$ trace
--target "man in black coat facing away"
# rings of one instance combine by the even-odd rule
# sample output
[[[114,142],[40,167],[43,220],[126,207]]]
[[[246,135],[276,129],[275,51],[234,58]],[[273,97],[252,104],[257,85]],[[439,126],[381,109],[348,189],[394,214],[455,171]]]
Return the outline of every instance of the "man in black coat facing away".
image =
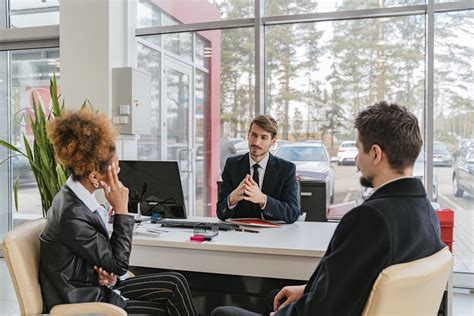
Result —
[[[276,141],[277,129],[277,123],[270,115],[259,115],[252,120],[248,134],[249,153],[242,155],[228,158],[222,173],[222,185],[217,205],[217,216],[222,220],[229,218],[262,218],[272,220],[280,220],[289,223],[295,222],[299,215],[299,211],[297,199],[296,168],[294,164],[270,154],[269,150]]]
[[[273,311],[270,315],[361,315],[374,282],[382,270],[389,266],[412,261],[432,255],[446,246],[440,240],[438,219],[428,199],[421,181],[413,177],[413,166],[422,146],[422,141],[417,118],[405,108],[396,104],[380,102],[364,110],[357,115],[355,123],[356,133],[356,143],[359,153],[356,159],[357,165],[362,174],[360,181],[362,185],[375,188],[374,193],[361,205],[348,212],[342,219],[333,235],[325,255],[306,285],[283,287],[274,298]],[[220,307],[213,312],[213,316],[226,315],[257,315],[251,312],[234,307]]]

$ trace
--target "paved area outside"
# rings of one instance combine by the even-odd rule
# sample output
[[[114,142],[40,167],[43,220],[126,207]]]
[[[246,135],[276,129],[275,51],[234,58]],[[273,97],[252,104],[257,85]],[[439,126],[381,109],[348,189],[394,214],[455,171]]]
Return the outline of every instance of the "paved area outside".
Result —
[[[459,212],[455,213],[454,243],[453,245],[454,259],[454,271],[474,273],[474,210],[469,211]]]

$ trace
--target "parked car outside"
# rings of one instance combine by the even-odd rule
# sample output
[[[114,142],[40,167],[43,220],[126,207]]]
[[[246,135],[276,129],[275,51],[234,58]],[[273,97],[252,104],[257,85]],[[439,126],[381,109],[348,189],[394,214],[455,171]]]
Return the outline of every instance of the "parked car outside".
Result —
[[[334,184],[335,175],[334,166],[331,164],[329,155],[324,144],[317,142],[301,142],[299,143],[290,143],[282,145],[276,150],[275,155],[286,160],[293,162],[296,166],[296,171],[297,175],[306,179],[324,180],[327,184],[327,188],[329,188],[329,193],[330,203],[334,202]]]
[[[436,140],[433,144],[433,165],[436,166],[442,166],[451,167],[452,165],[452,156],[444,143],[437,141]]]
[[[238,143],[240,143],[246,140],[242,139],[243,138],[229,138],[229,140],[234,146]]]
[[[247,153],[249,150],[248,145],[248,141],[246,140],[247,141],[243,141],[236,144],[234,146],[236,150],[236,154],[234,155],[241,155]],[[271,146],[270,151],[273,154],[279,146],[283,144],[288,143],[288,141],[278,141],[273,145]]]
[[[458,149],[468,148],[469,147],[474,146],[474,139],[460,139],[458,147]]]
[[[274,155],[277,150],[277,149],[286,144],[292,143],[291,141],[283,140],[277,140],[274,145],[271,146],[270,151]]]
[[[458,158],[455,163],[453,170],[452,182],[453,186],[453,192],[456,197],[462,197],[466,191],[467,192],[474,195],[474,145],[469,147],[462,150]]]
[[[453,164],[454,164],[461,153],[464,149],[469,147],[474,146],[474,139],[460,139],[459,142],[458,146],[454,154],[453,155]]]
[[[356,146],[356,142],[354,141],[345,141],[343,142],[342,142],[338,150],[337,155],[337,161],[338,165],[344,165],[346,164],[355,165],[355,160],[358,153],[358,150]]]
[[[424,151],[421,151],[416,160],[414,165],[413,172],[413,177],[420,179],[424,184],[424,178],[425,172],[424,172],[426,160]],[[357,201],[357,205],[359,205],[373,193],[373,188],[362,187],[360,196]],[[432,199],[433,202],[436,202],[438,199],[438,181],[436,173],[434,173],[433,176]]]
[[[236,150],[236,154],[234,155],[241,155],[247,153],[249,150],[248,145],[248,141],[243,141],[234,145]]]

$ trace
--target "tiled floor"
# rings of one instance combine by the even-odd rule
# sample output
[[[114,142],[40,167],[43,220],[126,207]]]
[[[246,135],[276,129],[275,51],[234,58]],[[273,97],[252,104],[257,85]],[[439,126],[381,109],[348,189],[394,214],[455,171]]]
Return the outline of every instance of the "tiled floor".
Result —
[[[455,221],[453,250],[454,256],[454,271],[474,273],[474,232],[472,228],[474,225],[474,210],[468,210],[470,211],[458,212],[455,213]]]
[[[0,258],[0,316],[20,315],[20,313],[14,290],[11,281],[4,258]],[[474,295],[468,291],[455,289],[453,300],[453,316],[474,316]]]

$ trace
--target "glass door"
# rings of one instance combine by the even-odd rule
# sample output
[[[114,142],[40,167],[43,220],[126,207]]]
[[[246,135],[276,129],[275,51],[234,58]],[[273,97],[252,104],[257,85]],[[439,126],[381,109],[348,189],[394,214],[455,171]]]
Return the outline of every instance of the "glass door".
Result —
[[[162,153],[163,159],[178,161],[186,206],[188,215],[195,215],[195,170],[194,129],[195,123],[192,96],[193,87],[192,70],[191,66],[185,64],[171,58],[166,57],[163,64],[163,95],[164,97],[161,115],[162,119]]]

